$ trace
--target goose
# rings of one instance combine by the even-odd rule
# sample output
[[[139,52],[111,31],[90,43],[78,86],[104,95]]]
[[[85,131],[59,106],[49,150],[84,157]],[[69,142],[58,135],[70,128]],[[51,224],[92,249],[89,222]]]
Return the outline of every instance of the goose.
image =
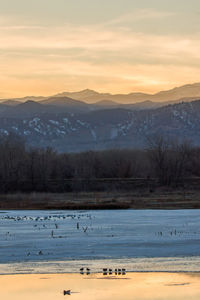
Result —
[[[71,295],[71,290],[64,290],[63,293],[64,297],[66,295]]]

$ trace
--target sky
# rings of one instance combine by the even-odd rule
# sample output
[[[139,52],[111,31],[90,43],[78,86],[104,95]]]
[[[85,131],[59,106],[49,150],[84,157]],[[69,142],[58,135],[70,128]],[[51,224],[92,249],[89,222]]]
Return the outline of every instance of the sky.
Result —
[[[200,0],[170,0],[166,1],[162,0],[36,0],[0,0],[0,98],[19,97],[30,95],[50,95],[65,91],[76,91],[89,88],[102,92],[121,93],[140,92],[153,93],[189,83],[200,82]]]

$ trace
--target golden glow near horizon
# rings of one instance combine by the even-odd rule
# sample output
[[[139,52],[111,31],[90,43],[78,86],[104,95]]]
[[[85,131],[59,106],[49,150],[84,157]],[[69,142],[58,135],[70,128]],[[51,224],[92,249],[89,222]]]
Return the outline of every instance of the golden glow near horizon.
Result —
[[[174,274],[170,273],[128,273],[127,277],[103,277],[103,275],[95,274],[86,277],[76,274],[62,274],[52,275],[48,274],[32,275],[12,275],[0,276],[0,288],[1,298],[4,300],[36,300],[47,300],[63,299],[63,290],[71,290],[73,299],[90,300],[108,300],[112,299],[119,300],[167,300],[189,300],[199,300],[200,294],[200,274],[184,274],[178,273]]]
[[[189,83],[200,82],[200,23],[199,19],[200,9],[200,0],[179,0],[175,1],[145,0],[138,1],[128,0],[76,0],[72,1],[60,0],[17,0],[0,0],[0,98],[25,96],[30,95],[50,95],[64,91],[75,91],[88,88],[103,92],[119,93],[140,92],[153,93]]]

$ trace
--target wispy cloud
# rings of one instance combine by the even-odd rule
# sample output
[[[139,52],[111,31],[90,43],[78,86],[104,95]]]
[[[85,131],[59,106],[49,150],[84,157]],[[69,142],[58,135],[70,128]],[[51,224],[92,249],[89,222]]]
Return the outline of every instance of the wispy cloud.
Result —
[[[20,30],[18,31],[29,30],[36,30],[40,29],[39,30],[47,28],[45,26],[29,25],[5,25],[1,26],[0,24],[0,30],[2,31],[6,30],[7,31],[16,31]]]
[[[131,27],[121,25],[132,20],[155,19],[171,17],[173,13],[150,10],[143,10],[121,16],[106,23],[80,26],[70,23],[57,26],[48,26],[26,22],[22,24],[18,20],[0,21],[0,85],[7,91],[12,90],[14,95],[37,94],[49,94],[67,89],[74,90],[88,87],[106,91],[117,92],[145,91],[150,92],[187,82],[189,77],[191,82],[196,81],[200,74],[200,39],[198,34],[174,34],[168,35],[139,32]]]
[[[105,25],[121,25],[125,23],[129,23],[132,22],[132,23],[140,21],[149,20],[154,19],[152,20],[167,18],[177,15],[178,14],[172,11],[164,11],[152,9],[137,9],[137,10],[124,14],[105,23]]]
[[[134,32],[133,30],[126,30],[119,28],[115,29],[111,28],[106,28],[99,26],[75,26],[71,24],[67,24],[61,27],[34,27],[26,28],[20,27],[19,31],[12,30],[8,32],[0,29],[0,50],[9,51],[30,51],[39,50],[44,51],[48,51],[52,50],[52,53],[47,53],[58,57],[60,50],[73,51],[75,56],[80,56],[81,53],[89,57],[101,56],[106,58],[109,53],[116,56],[116,58],[131,58],[135,58],[135,63],[139,63],[146,58],[148,63],[156,63],[156,59],[163,59],[163,63],[170,58],[172,64],[184,57],[185,62],[187,63],[187,59],[192,60],[200,57],[200,42],[199,35],[170,35],[159,35]]]

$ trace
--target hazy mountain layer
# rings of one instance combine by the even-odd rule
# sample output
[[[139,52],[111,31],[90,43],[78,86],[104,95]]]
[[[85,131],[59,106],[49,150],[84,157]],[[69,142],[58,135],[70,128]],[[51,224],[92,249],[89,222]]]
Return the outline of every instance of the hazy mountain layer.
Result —
[[[85,101],[89,103],[94,103],[95,101],[99,101],[106,100],[113,101],[121,103],[132,103],[145,101],[149,100],[157,102],[161,102],[166,101],[166,102],[179,100],[180,101],[186,98],[195,100],[195,99],[200,97],[200,83],[196,83],[194,84],[190,84],[179,87],[177,87],[167,91],[162,91],[158,93],[154,94],[139,93],[119,94],[113,95],[109,93],[99,93],[95,91],[87,89],[79,92],[64,92],[55,96],[65,96],[70,97],[74,99],[81,100]]]
[[[139,102],[144,102],[148,101],[157,102],[165,102],[164,105],[174,102],[189,101],[195,100],[200,98],[200,83],[193,83],[195,84],[190,84],[179,87],[174,88],[170,90],[165,91],[161,91],[155,94],[138,93],[120,94],[101,93],[88,89],[76,92],[66,92],[60,93],[51,97],[36,97],[32,96],[28,97],[12,99],[1,99],[1,103],[2,102],[7,105],[17,105],[16,101],[25,102],[28,100],[40,101],[44,104],[46,100],[51,99],[51,101],[56,100],[56,98],[67,98],[75,100],[78,100],[89,103],[93,103],[100,102],[96,104],[98,105],[111,106],[119,103],[126,104],[133,104]]]

